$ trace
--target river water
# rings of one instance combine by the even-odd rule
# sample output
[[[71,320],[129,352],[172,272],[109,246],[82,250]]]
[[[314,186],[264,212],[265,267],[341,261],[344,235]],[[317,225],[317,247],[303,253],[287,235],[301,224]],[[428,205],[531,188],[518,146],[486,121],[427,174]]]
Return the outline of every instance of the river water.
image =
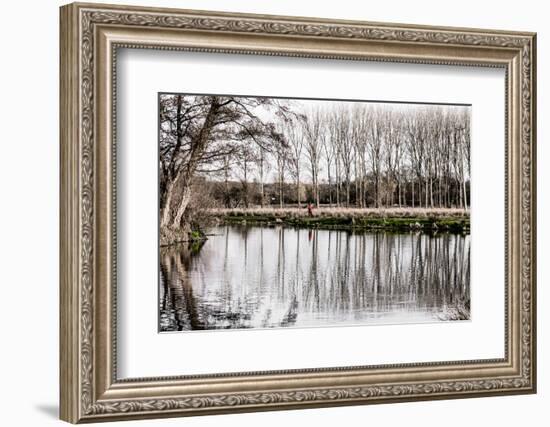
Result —
[[[443,234],[360,232],[240,225],[224,225],[209,230],[210,238],[201,246],[184,244],[160,249],[160,279],[159,283],[160,331],[329,326],[434,322],[470,319],[470,235]]]

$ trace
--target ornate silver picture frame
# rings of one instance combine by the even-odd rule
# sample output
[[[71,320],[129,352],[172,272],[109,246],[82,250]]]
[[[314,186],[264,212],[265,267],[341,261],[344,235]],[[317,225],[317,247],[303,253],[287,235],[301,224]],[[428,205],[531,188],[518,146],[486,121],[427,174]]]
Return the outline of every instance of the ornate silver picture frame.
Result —
[[[285,409],[529,393],[536,392],[536,37],[534,33],[345,21],[76,3],[61,7],[60,68],[61,203],[60,234],[60,418],[71,423]],[[504,337],[502,358],[323,367],[229,373],[133,378],[120,378],[117,357],[117,255],[117,165],[116,62],[120,49],[143,49],[235,55],[250,55],[380,62],[453,66],[492,67],[504,70],[505,128],[505,174],[501,178],[505,185],[504,246]]]

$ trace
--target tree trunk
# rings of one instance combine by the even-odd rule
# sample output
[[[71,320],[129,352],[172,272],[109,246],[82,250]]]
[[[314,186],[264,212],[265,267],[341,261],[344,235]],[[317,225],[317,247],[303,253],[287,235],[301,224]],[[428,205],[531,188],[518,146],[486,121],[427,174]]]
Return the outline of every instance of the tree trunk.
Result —
[[[434,204],[434,197],[433,184],[433,180],[430,174],[430,208],[432,208],[433,210]]]
[[[331,208],[332,206],[332,190],[331,186],[332,186],[331,180],[330,169],[330,164],[327,168],[328,187],[329,200],[329,204]]]
[[[247,182],[248,176],[247,177],[248,167],[248,162],[245,158],[244,163],[244,181],[243,185],[244,195],[244,199],[245,209],[248,209],[249,205],[248,192],[248,180]]]
[[[441,175],[438,179],[438,206],[441,207],[442,207],[443,204],[442,199],[442,182]]]
[[[340,160],[336,159],[336,165],[335,163],[336,169],[336,175],[335,179],[336,189],[336,206],[339,207],[340,207],[340,200],[339,181],[339,161]]]
[[[263,149],[261,150],[260,165],[260,185],[261,199],[260,203],[262,208],[264,207],[264,197],[265,199],[264,192],[264,156]]]
[[[458,206],[464,206],[464,202],[462,199],[462,186],[459,180],[456,183],[456,191],[458,194]]]
[[[464,178],[463,181],[463,191],[464,195],[463,196],[464,208],[467,209],[468,209],[467,192],[466,184],[466,180]]]
[[[225,196],[224,194],[225,199],[225,203],[224,203],[226,208],[230,208],[229,186],[228,180],[229,174],[229,163],[228,156],[224,156],[224,186]]]
[[[377,208],[381,207],[380,206],[379,200],[380,202],[379,194],[379,177],[377,172],[375,175],[375,207]]]
[[[318,174],[317,165],[316,168],[314,175],[314,192],[315,198],[316,206],[318,209],[320,205],[319,198],[319,193],[318,178]]]
[[[393,203],[393,192],[392,190],[390,176],[389,172],[387,172],[386,185],[386,205],[387,207],[391,207]]]
[[[401,206],[401,181],[399,177],[399,175],[398,174],[396,179],[397,183],[397,204],[400,208]]]
[[[359,174],[359,162],[356,156],[355,161],[355,206],[360,207],[361,205],[361,198],[359,194],[359,178],[358,180]]]
[[[300,191],[300,175],[298,171],[297,174],[297,181],[296,186],[297,200],[298,208],[301,208]]]
[[[362,207],[364,208],[368,207],[367,198],[367,187],[366,172],[363,168],[362,176],[362,180],[361,184],[362,190],[361,188],[362,194]]]
[[[175,228],[181,227],[181,220],[190,200],[191,192],[191,180],[206,146],[212,130],[219,107],[218,101],[214,99],[211,104],[203,125],[196,139],[194,139],[191,145],[192,147],[192,153],[190,156],[188,164],[184,170],[180,172],[174,181],[181,181],[183,184],[182,197],[171,225]]]
[[[427,176],[424,180],[424,192],[425,190],[424,199],[424,205],[428,210],[428,180]]]
[[[190,200],[191,196],[191,188],[189,183],[186,183],[182,191],[182,197],[172,223],[172,227],[175,229],[181,227],[181,221],[184,213]]]
[[[161,210],[162,211],[161,216],[161,226],[164,227],[169,225],[170,219],[170,214],[172,199],[173,189],[175,185],[175,180],[169,182],[167,186],[166,196],[164,201],[164,205]]]
[[[283,206],[283,181],[282,174],[280,174],[279,179],[279,195],[280,207],[282,210]]]

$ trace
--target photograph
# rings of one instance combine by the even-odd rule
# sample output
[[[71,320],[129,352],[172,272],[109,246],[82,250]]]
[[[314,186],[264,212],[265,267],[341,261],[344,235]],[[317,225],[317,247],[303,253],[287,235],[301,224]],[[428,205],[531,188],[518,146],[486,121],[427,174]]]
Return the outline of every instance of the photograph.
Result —
[[[342,326],[462,321],[470,320],[470,105],[354,100],[300,99],[209,94],[158,93],[159,128],[159,332],[233,329]]]

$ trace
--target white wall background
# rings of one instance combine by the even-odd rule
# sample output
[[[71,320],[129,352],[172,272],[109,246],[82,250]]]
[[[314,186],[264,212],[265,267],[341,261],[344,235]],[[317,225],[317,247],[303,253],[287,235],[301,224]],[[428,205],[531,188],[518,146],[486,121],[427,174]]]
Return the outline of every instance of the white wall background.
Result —
[[[0,351],[0,417],[3,425],[47,426],[62,424],[57,419],[58,385],[58,102],[58,6],[63,3],[55,0],[9,2],[3,5],[1,30],[0,105],[0,201],[0,318],[2,347]],[[543,167],[550,158],[550,152],[544,142],[549,136],[550,128],[544,120],[539,119],[538,171],[538,251],[539,255],[538,282],[539,319],[538,323],[539,391],[537,395],[501,397],[294,411],[273,412],[152,421],[128,422],[124,426],[171,425],[204,426],[227,425],[249,426],[308,425],[398,425],[405,422],[408,426],[471,426],[489,423],[499,426],[527,425],[534,426],[544,425],[550,403],[550,378],[547,367],[550,351],[550,338],[545,336],[550,320],[550,291],[545,287],[550,271],[544,257],[550,252],[550,241],[543,238],[549,234],[550,194],[544,194],[550,175],[550,168]],[[550,102],[546,77],[550,74],[550,34],[544,2],[532,0],[514,1],[409,1],[359,2],[355,0],[322,1],[288,0],[265,1],[251,0],[172,0],[153,1],[132,0],[133,4],[214,10],[457,26],[538,31],[538,118],[550,116]]]

